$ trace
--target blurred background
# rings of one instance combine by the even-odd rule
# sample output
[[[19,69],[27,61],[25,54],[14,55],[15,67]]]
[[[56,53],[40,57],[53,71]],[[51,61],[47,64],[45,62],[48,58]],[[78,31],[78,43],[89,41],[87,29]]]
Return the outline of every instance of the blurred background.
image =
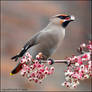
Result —
[[[78,48],[80,44],[86,42],[90,39],[91,39],[91,6],[89,0],[87,1],[83,1],[80,0],[76,1],[2,1],[1,4],[1,89],[21,90],[40,91],[90,91],[91,89],[91,83],[90,79],[85,80],[80,82],[81,83],[78,87],[78,88],[72,90],[61,86],[61,83],[64,82],[64,71],[66,68],[65,64],[56,64],[52,65],[55,67],[55,73],[44,80],[42,84],[36,84],[33,82],[28,82],[28,80],[20,75],[20,73],[17,74],[13,76],[10,76],[9,74],[14,67],[16,66],[17,62],[12,61],[10,58],[18,53],[24,45],[31,37],[33,35],[43,29],[48,24],[49,20],[50,17],[59,13],[64,14],[74,15],[76,18],[76,20],[75,21],[70,23],[66,29],[66,36],[63,42],[63,43],[52,56],[52,58],[57,59],[63,59],[67,56],[71,56],[73,54],[78,55],[77,51],[76,53],[76,48]]]

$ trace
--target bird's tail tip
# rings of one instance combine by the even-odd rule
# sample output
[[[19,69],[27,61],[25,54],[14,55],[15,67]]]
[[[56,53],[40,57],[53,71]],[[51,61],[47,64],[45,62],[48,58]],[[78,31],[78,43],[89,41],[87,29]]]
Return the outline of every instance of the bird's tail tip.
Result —
[[[10,77],[11,76],[14,74],[10,73]]]

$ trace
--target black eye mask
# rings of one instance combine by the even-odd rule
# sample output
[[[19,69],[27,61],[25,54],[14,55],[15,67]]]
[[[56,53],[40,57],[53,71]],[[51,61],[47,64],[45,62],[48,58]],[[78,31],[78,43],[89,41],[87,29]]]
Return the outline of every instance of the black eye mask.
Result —
[[[70,16],[56,16],[61,19],[65,19]]]

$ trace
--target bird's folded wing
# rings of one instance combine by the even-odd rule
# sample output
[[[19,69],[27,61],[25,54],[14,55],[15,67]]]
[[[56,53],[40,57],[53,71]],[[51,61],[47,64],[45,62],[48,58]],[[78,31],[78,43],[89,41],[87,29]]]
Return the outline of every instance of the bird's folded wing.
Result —
[[[21,51],[18,55],[12,57],[11,59],[15,59],[16,62],[20,56],[21,58],[29,48],[37,44],[38,44],[37,39],[40,33],[40,32],[36,34],[35,34],[24,46]]]
[[[38,44],[37,39],[40,33],[35,34],[27,43],[26,43],[22,49],[23,53],[24,53],[31,47],[37,44]],[[21,54],[21,53],[20,52],[20,54]]]

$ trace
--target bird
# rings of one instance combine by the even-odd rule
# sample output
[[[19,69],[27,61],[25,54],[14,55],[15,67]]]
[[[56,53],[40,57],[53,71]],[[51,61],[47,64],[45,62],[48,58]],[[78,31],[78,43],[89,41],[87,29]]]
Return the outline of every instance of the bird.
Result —
[[[44,55],[44,56],[43,60],[47,60],[53,53],[55,53],[56,50],[60,44],[60,42],[61,44],[65,36],[65,30],[67,26],[70,22],[75,20],[75,17],[72,15],[62,14],[58,14],[53,16],[49,19],[49,22],[47,26],[42,30],[33,35],[30,40],[26,43],[20,52],[20,53],[15,56],[14,55],[11,59],[16,61],[20,58],[24,56],[26,52],[29,52],[32,56],[33,59],[35,59],[37,54],[40,52]],[[18,62],[17,66],[11,71],[10,75],[12,75],[18,73],[22,68],[22,67],[21,63]]]

